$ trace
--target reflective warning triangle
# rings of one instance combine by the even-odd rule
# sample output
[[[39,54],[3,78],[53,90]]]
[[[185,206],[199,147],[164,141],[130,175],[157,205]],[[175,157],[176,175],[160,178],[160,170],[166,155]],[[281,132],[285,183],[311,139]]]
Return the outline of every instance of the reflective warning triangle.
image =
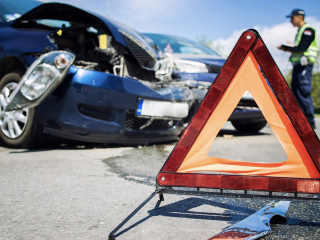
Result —
[[[159,186],[202,188],[210,188],[273,191],[303,193],[320,193],[320,141],[310,125],[268,50],[258,32],[254,30],[244,31],[222,69],[203,100],[199,109],[186,129],[157,176],[157,182]],[[209,157],[208,152],[222,126],[227,120],[246,90],[250,92],[279,141],[288,157],[287,161],[278,163],[259,163],[259,159],[255,162],[246,162],[228,159]],[[262,69],[267,79],[261,74]]]

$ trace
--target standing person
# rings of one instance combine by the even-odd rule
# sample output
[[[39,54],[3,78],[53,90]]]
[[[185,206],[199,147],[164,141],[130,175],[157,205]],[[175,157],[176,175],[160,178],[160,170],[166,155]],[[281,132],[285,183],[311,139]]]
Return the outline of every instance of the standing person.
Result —
[[[289,18],[290,16],[292,25],[299,28],[294,41],[294,47],[291,47],[283,45],[279,45],[278,48],[281,50],[291,52],[292,54],[289,60],[293,63],[292,79],[291,88],[294,95],[299,103],[305,114],[308,121],[313,129],[315,129],[314,111],[313,102],[311,95],[311,85],[313,64],[315,63],[319,49],[317,39],[316,32],[314,28],[304,21],[305,16],[305,12],[301,9],[294,9],[287,17]]]

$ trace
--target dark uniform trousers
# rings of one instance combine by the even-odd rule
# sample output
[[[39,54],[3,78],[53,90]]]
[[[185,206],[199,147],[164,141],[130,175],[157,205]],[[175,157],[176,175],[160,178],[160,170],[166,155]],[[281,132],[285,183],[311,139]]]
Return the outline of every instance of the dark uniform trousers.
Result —
[[[305,66],[301,66],[301,64],[296,64],[298,65],[294,65],[292,75],[292,89],[293,93],[305,114],[308,121],[313,124],[315,123],[314,118],[314,112],[313,101],[311,95],[311,86],[312,74],[313,64],[309,64]]]

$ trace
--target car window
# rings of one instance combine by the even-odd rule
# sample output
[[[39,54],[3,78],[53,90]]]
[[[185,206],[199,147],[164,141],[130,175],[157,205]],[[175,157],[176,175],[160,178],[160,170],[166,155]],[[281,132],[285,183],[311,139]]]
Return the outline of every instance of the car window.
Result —
[[[71,26],[70,22],[58,20],[46,19],[40,19],[42,20],[37,20],[38,25],[39,24],[48,26],[53,27],[60,28],[67,27]]]
[[[196,47],[190,46],[181,46],[180,49],[181,53],[196,54],[206,54],[206,52]]]
[[[147,37],[151,38],[162,51],[166,53],[176,53],[195,54],[199,54],[212,55],[219,56],[219,54],[215,52],[215,51],[206,46],[202,44],[185,38],[173,36],[158,34],[152,34],[144,33]]]
[[[40,2],[31,0],[1,0],[0,3],[0,16],[3,21],[12,21],[18,18],[22,15],[39,5],[43,3]]]

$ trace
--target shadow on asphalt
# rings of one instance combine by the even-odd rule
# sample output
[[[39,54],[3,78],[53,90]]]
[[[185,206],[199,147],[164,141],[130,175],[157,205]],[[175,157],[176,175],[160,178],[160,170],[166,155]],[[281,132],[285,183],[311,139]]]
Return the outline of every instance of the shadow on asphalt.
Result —
[[[149,219],[153,217],[162,216],[168,217],[207,220],[223,221],[227,222],[232,225],[240,221],[253,214],[260,209],[261,202],[251,205],[245,202],[242,204],[236,204],[232,199],[228,199],[228,202],[223,202],[221,198],[209,199],[205,199],[192,197],[159,207],[160,201],[157,202],[154,209],[148,211],[149,215],[131,225],[124,229],[120,232],[115,235],[115,238],[127,232],[137,226],[143,223]],[[277,219],[275,219],[271,222],[273,226],[273,231],[280,226],[284,226],[288,227],[289,225],[293,226],[306,227],[319,227],[320,223],[316,221],[310,220],[312,221],[304,220],[300,215],[292,214],[295,216],[290,216],[290,213],[287,221],[283,221],[283,217],[280,221],[273,221]],[[203,206],[204,205],[226,209],[223,213],[205,212],[196,211],[191,209]],[[298,205],[303,205],[303,203],[298,203]],[[143,211],[143,207],[142,209],[139,211]],[[294,206],[298,207],[299,210],[299,206]]]
[[[217,201],[191,197],[186,199],[185,199],[160,207],[159,206],[160,201],[158,201],[154,209],[148,211],[149,215],[133,224],[115,235],[117,237],[127,232],[131,229],[135,227],[149,219],[153,217],[160,216],[172,217],[179,218],[190,218],[194,219],[223,221],[232,222],[232,219],[236,216],[243,219],[248,216],[256,212],[255,210],[249,208],[236,206],[231,204],[219,202]],[[213,207],[217,207],[239,212],[242,212],[241,216],[239,215],[222,213],[206,212],[193,211],[192,209],[199,207],[204,205],[208,205]]]

